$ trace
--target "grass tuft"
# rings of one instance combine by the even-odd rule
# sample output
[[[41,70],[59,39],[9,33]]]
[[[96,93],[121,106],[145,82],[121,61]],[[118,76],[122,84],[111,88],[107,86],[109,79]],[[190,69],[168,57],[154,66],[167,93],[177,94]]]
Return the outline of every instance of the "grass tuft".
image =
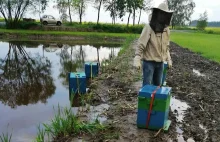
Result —
[[[0,141],[3,142],[11,142],[12,134],[9,134],[8,131],[6,134],[4,133],[3,132],[1,136],[0,134]]]
[[[107,129],[108,128],[103,125],[97,120],[95,122],[91,123],[84,122],[80,121],[78,117],[76,117],[71,108],[67,108],[61,109],[59,105],[58,108],[58,109],[54,119],[52,119],[50,124],[43,124],[44,128],[44,130],[40,129],[40,127],[38,127],[38,133],[36,138],[36,142],[39,142],[45,139],[45,136],[47,133],[48,137],[53,137],[51,138],[55,139],[58,137],[67,137],[71,135],[72,136],[77,136],[83,134],[89,134],[94,135],[99,133]]]

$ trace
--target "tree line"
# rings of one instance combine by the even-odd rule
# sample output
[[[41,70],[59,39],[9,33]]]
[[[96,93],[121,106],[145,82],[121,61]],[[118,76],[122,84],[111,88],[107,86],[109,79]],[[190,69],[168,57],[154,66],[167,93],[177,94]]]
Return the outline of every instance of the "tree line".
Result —
[[[116,19],[118,18],[123,20],[127,12],[129,14],[127,22],[128,25],[130,22],[130,18],[132,15],[133,21],[133,25],[135,25],[135,19],[137,15],[137,11],[139,12],[139,16],[138,25],[140,22],[141,12],[148,12],[152,6],[152,0],[57,0],[56,2],[55,9],[56,7],[59,11],[62,20],[66,20],[69,18],[70,23],[72,23],[72,17],[73,13],[77,15],[78,15],[80,25],[82,23],[82,19],[85,14],[86,9],[88,5],[93,5],[94,7],[97,11],[97,24],[99,23],[100,15],[101,8],[102,8],[106,11],[110,12],[110,16],[112,20],[112,24],[116,24]]]
[[[210,22],[207,22],[207,26],[210,27],[220,27],[220,21],[214,21]],[[190,25],[190,26],[195,27],[197,26],[198,20],[193,20]]]
[[[82,24],[82,20],[84,15],[86,14],[86,10],[89,5],[93,5],[94,8],[97,9],[97,24],[99,24],[100,17],[100,13],[101,9],[110,12],[110,16],[112,20],[112,24],[116,24],[116,19],[124,20],[125,18],[127,21],[127,27],[130,23],[131,19],[133,20],[131,25],[140,24],[140,20],[143,12],[150,12],[153,4],[151,0],[55,0],[53,8],[58,10],[62,20],[67,20],[71,23],[73,22],[72,15],[77,15],[79,19],[79,23]],[[7,28],[16,28],[16,27],[25,13],[29,12],[33,12],[37,14],[41,15],[46,9],[50,0],[0,0],[0,14],[4,17],[6,24]],[[171,24],[174,29],[176,25],[180,26],[185,25],[190,22],[191,15],[193,14],[195,6],[194,0],[166,0],[167,3],[170,9],[174,11],[172,20]],[[138,19],[138,23],[135,23],[137,17]],[[125,17],[126,13],[129,16]]]

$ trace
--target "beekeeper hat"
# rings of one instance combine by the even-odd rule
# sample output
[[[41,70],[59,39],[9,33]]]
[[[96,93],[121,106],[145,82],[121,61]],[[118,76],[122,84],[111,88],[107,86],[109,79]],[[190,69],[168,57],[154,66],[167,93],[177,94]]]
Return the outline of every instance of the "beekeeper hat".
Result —
[[[168,13],[173,13],[173,11],[170,11],[168,8],[168,7],[167,3],[164,2],[162,3],[157,7],[153,7],[152,9],[158,9]]]

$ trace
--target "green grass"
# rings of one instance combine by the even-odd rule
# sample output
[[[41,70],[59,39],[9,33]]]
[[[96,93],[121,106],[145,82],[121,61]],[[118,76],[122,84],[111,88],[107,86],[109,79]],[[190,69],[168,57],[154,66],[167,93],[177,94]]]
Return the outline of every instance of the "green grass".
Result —
[[[111,37],[120,38],[125,38],[131,35],[135,35],[136,34],[119,33],[106,33],[90,32],[70,32],[54,31],[41,31],[25,30],[14,30],[4,29],[0,29],[0,33],[6,33],[15,34],[19,34],[24,36],[33,35],[48,35],[63,36],[65,35],[70,36],[83,37],[81,36],[88,38],[94,37],[98,38],[102,38],[107,37],[107,38]]]
[[[132,42],[133,41],[137,38],[139,38],[139,35],[130,35],[132,36],[128,36],[124,42],[121,48],[121,49],[118,54],[119,56],[125,52],[129,47]]]
[[[0,141],[3,142],[11,142],[12,134],[9,134],[8,131],[5,135],[3,132],[1,136],[0,134]]]
[[[220,27],[208,27],[206,29],[205,27],[205,31],[208,33],[213,34],[220,34]]]
[[[5,22],[4,18],[0,18],[0,22]]]
[[[206,27],[204,31],[200,31],[195,27],[189,27],[185,26],[187,27],[176,27],[175,30],[190,30],[198,33],[202,33],[215,34],[220,34],[220,27]]]
[[[172,32],[171,36],[171,40],[176,43],[185,48],[188,48],[194,52],[200,53],[203,56],[207,58],[215,61],[220,62],[220,35],[214,34],[196,33],[192,33],[176,32]]]
[[[107,130],[108,128],[109,127],[102,125],[97,119],[95,122],[91,123],[80,121],[80,119],[74,115],[71,108],[67,108],[61,109],[58,105],[58,109],[56,114],[49,124],[43,124],[44,127],[42,128],[41,129],[39,125],[38,128],[38,132],[37,136],[35,140],[36,142],[40,142],[46,139],[46,135],[49,136],[49,140],[51,137],[55,139],[58,137],[62,137],[64,138],[70,136],[78,136],[82,134],[88,134],[93,135],[101,133]]]

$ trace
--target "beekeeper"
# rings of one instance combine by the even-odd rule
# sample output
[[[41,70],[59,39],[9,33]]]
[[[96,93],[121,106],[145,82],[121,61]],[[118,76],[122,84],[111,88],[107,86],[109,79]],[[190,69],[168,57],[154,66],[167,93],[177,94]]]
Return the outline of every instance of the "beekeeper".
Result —
[[[152,14],[149,15],[149,24],[146,24],[138,40],[138,43],[136,49],[134,61],[133,66],[137,68],[137,69],[141,69],[141,65],[142,65],[143,73],[143,86],[152,84],[150,85],[160,86],[163,74],[163,63],[166,62],[168,63],[168,68],[172,68],[172,62],[169,50],[169,48],[170,32],[169,27],[172,15],[173,12],[168,10],[168,6],[166,3],[162,3],[157,7],[152,8]]]

